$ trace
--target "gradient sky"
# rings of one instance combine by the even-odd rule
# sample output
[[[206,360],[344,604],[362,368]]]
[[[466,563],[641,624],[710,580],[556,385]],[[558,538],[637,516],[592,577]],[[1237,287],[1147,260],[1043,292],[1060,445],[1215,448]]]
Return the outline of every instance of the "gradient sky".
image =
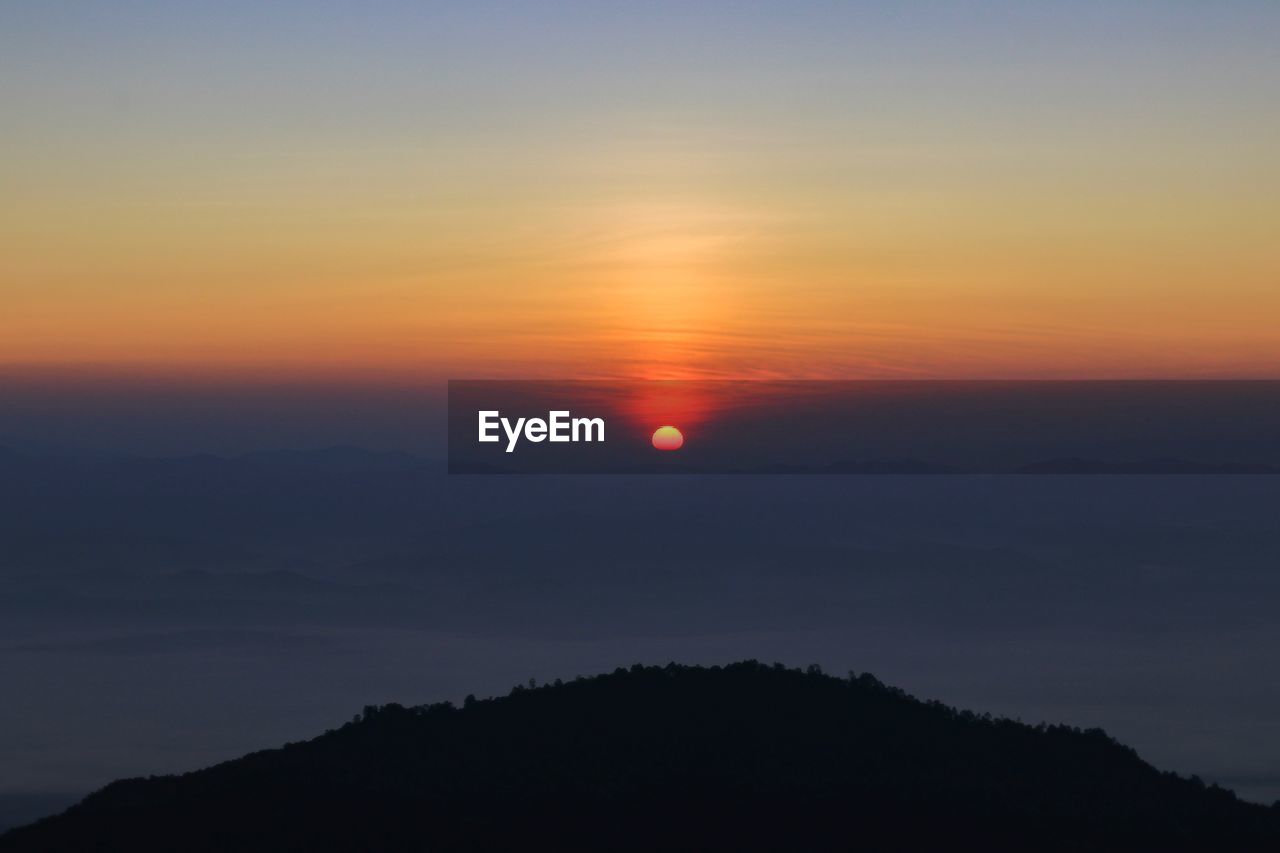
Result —
[[[627,376],[963,377],[1280,376],[1280,5],[1274,2],[804,3],[72,3],[51,1],[0,6],[0,366],[11,372],[55,367],[184,375]]]

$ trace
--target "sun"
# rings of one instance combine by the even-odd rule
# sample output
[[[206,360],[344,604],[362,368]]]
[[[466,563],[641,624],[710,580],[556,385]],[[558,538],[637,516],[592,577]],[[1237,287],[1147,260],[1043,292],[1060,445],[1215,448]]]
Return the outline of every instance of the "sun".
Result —
[[[658,428],[652,435],[652,444],[657,450],[672,451],[680,449],[684,442],[683,436],[679,429],[674,426],[666,425]]]

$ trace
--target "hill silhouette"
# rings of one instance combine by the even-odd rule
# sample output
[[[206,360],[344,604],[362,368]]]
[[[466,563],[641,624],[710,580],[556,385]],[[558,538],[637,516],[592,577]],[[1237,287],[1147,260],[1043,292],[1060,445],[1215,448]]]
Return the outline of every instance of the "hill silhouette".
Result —
[[[64,813],[0,836],[2,851],[68,850],[207,851],[538,849],[876,850],[1275,850],[1280,842],[1280,809],[1241,802],[1229,791],[1158,771],[1101,731],[1027,725],[917,700],[866,675],[840,678],[747,661],[723,667],[640,667],[548,686],[515,688],[507,697],[419,707],[369,706],[354,721],[310,741],[254,754],[182,776],[114,782]]]

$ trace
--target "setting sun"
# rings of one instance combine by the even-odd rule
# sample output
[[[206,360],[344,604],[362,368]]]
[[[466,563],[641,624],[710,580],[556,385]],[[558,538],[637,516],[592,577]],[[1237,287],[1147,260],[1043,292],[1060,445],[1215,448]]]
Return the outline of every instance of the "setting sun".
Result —
[[[676,427],[667,425],[659,428],[652,434],[652,444],[657,450],[672,451],[680,449],[684,442],[683,435]]]

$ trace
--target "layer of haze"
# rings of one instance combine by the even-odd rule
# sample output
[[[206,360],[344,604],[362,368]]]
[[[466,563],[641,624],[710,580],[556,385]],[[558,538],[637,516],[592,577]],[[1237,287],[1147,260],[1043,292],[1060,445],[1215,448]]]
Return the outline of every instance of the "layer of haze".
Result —
[[[0,11],[0,365],[174,375],[447,376],[1280,376],[1280,271],[1279,6],[1271,2],[425,4],[421,3],[6,3]]]

